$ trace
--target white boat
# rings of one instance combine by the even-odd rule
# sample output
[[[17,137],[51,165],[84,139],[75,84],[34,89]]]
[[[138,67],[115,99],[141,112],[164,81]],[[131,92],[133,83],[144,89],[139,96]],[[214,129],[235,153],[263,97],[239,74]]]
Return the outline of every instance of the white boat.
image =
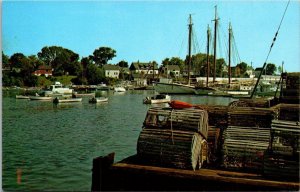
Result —
[[[54,98],[47,96],[40,96],[40,95],[36,93],[36,95],[34,96],[29,96],[30,101],[31,100],[35,100],[48,101],[52,100]]]
[[[97,90],[109,90],[109,88],[106,84],[102,83],[97,85]]]
[[[167,103],[171,101],[171,97],[168,95],[162,94],[158,94],[160,95],[156,95],[151,97],[146,97],[143,101],[144,104],[154,104],[163,103]]]
[[[67,87],[63,87],[63,85],[59,82],[55,82],[55,84],[50,86],[50,90],[45,90],[45,95],[61,94],[71,94],[73,93],[73,89],[71,89]]]
[[[16,99],[29,99],[29,96],[21,95],[16,95]]]
[[[89,103],[97,103],[108,102],[108,98],[106,97],[94,97],[90,99],[89,98]]]
[[[53,103],[64,103],[77,102],[81,102],[82,100],[82,98],[60,98],[56,97],[53,101]]]
[[[126,89],[123,87],[117,86],[119,87],[115,87],[114,90],[116,92],[126,92]]]

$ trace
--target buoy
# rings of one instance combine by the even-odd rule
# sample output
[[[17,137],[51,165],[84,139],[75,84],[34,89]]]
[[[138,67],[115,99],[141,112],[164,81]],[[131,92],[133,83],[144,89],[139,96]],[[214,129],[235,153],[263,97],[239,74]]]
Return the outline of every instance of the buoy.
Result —
[[[189,108],[193,107],[193,105],[189,103],[177,100],[172,100],[174,101],[169,102],[169,105],[174,109],[180,109]]]

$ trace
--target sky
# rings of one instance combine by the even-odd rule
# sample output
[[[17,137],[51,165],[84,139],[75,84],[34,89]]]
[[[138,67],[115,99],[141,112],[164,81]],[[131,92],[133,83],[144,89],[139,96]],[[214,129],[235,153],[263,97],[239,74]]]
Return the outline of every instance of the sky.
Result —
[[[138,61],[143,62],[155,61],[160,64],[164,58],[178,57],[184,58],[187,53],[188,31],[188,16],[192,15],[195,45],[193,53],[206,53],[206,36],[208,24],[213,32],[215,9],[216,5],[219,19],[219,35],[217,57],[223,57],[227,60],[228,22],[232,25],[235,44],[233,54],[233,66],[241,61],[251,64],[254,68],[261,67],[266,60],[274,36],[278,28],[288,1],[281,0],[277,1],[196,1],[86,1],[4,1],[2,3],[2,51],[9,56],[19,52],[27,56],[36,54],[45,46],[61,46],[79,54],[81,58],[91,55],[96,48],[103,47],[109,47],[116,50],[116,57],[109,62],[115,64],[124,59],[129,63]],[[273,48],[266,63],[273,63],[279,66],[284,62],[284,69],[288,72],[300,72],[300,1],[291,1],[289,5]]]

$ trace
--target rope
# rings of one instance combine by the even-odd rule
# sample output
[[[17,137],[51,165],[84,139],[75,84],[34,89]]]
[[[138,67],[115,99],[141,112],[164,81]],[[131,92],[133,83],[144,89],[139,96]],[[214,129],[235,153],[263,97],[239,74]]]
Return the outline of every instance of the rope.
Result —
[[[254,94],[256,91],[257,85],[258,87],[258,81],[259,83],[260,79],[265,67],[266,67],[268,58],[271,52],[273,46],[275,42],[279,31],[281,26],[286,13],[288,7],[290,2],[290,0],[289,0],[287,4],[284,12],[279,25],[274,37],[271,45],[266,59],[263,65],[261,72],[255,85],[254,90],[253,90],[250,98],[253,98]]]
[[[172,109],[170,115],[171,120],[170,124],[171,126],[170,125],[171,129],[172,143],[174,145],[173,130],[172,123],[172,114],[174,110],[175,109]]]

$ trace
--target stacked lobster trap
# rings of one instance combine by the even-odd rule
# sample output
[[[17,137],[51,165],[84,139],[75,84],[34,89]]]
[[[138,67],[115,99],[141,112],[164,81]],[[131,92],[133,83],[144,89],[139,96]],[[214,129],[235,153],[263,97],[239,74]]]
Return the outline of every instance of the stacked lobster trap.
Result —
[[[144,127],[139,136],[137,144],[137,153],[138,157],[145,161],[154,165],[168,167],[172,167],[186,169],[192,169],[194,170],[199,169],[208,158],[208,146],[207,142],[208,130],[208,116],[206,111],[199,109],[183,109],[161,108],[158,107],[154,108],[150,108],[147,113],[144,123]]]
[[[277,109],[264,108],[248,107],[236,107],[228,110],[228,127],[224,131],[222,137],[222,166],[228,169],[241,170],[253,172],[262,173],[263,171],[263,162],[264,152],[268,149],[270,137],[270,132],[272,120],[276,119],[278,114]]]

